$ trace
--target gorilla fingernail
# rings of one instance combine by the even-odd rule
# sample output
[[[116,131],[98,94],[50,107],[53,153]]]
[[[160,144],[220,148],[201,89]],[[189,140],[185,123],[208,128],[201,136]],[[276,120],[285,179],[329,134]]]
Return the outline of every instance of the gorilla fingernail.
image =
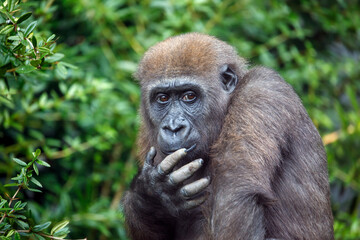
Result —
[[[194,148],[195,150],[196,144],[194,144],[189,148],[184,151],[187,153],[193,150]]]

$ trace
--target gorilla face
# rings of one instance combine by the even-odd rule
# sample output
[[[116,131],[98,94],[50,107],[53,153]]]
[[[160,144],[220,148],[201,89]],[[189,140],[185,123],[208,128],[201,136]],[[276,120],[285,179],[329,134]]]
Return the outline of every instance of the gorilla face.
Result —
[[[195,77],[181,77],[162,80],[151,86],[148,91],[149,107],[149,117],[151,122],[154,127],[153,131],[156,135],[157,146],[164,155],[168,155],[181,148],[192,149],[191,153],[188,157],[204,157],[208,155],[209,147],[217,137],[223,124],[219,124],[219,120],[223,119],[225,114],[229,99],[234,87],[237,83],[237,78],[233,71],[225,64],[211,86],[206,86],[202,80]]]
[[[156,129],[157,137],[157,144],[163,154],[168,155],[181,148],[185,148],[188,149],[195,146],[193,153],[199,151],[199,147],[201,138],[201,119],[204,119],[204,106],[203,91],[199,84],[190,82],[188,78],[176,78],[163,81],[150,89],[150,118]]]

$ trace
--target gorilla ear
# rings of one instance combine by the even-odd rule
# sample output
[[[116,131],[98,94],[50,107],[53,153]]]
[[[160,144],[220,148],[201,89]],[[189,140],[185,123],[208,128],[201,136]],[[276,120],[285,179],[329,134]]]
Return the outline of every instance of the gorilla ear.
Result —
[[[220,72],[224,90],[225,90],[229,93],[233,92],[238,82],[238,78],[234,71],[228,66],[230,65],[224,64],[226,65],[222,66]]]

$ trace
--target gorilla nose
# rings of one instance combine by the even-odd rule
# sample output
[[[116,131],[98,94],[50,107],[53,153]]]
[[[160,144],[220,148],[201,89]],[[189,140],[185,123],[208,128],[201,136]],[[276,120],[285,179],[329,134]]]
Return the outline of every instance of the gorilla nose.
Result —
[[[174,126],[164,126],[164,128],[162,129],[170,131],[174,133],[176,133],[180,131],[184,128],[186,127],[183,125],[176,125]]]
[[[185,119],[181,118],[177,118],[179,119],[171,119],[165,123],[162,127],[163,133],[165,133],[167,135],[171,135],[174,137],[185,137],[187,133],[189,128],[188,123]]]

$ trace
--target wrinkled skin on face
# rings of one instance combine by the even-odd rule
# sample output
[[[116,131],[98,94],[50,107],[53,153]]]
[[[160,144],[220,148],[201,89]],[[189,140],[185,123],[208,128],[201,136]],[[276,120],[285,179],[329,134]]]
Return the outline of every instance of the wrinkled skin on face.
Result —
[[[223,118],[226,113],[230,95],[237,83],[237,78],[230,66],[224,65],[220,70],[217,92],[212,92],[201,85],[201,80],[194,79],[193,77],[181,77],[163,80],[149,86],[144,90],[149,101],[147,102],[148,116],[151,122],[151,128],[160,153],[164,157],[181,148],[193,148],[187,157],[188,160],[200,157],[206,159],[211,145],[219,134],[222,124],[219,120]],[[213,110],[216,106],[217,112],[217,119]]]
[[[199,143],[201,139],[200,134],[199,124],[204,118],[203,110],[204,98],[201,88],[196,84],[189,83],[186,79],[176,79],[160,84],[151,89],[150,95],[151,103],[150,117],[157,128],[157,142],[161,152],[167,155],[172,153],[181,148],[189,148]],[[195,146],[193,153],[198,151]]]

